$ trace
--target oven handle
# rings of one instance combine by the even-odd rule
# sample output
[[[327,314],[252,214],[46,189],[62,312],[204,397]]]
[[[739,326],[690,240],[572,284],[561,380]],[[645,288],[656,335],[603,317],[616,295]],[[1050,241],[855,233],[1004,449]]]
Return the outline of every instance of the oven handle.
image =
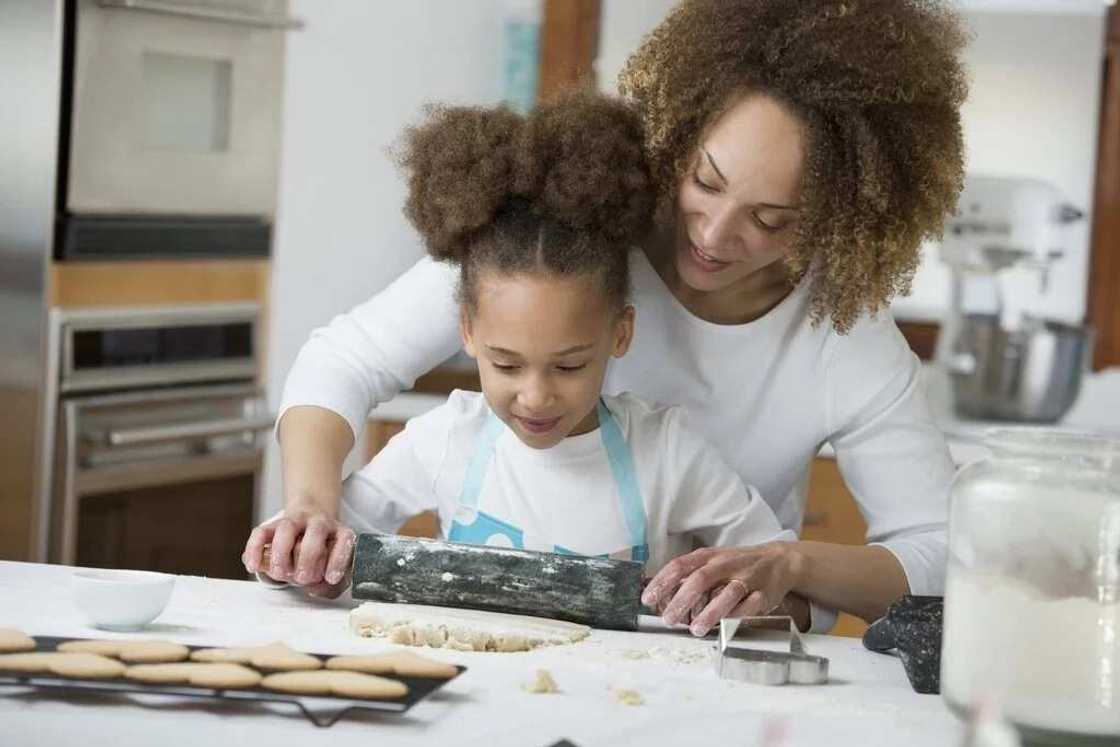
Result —
[[[100,7],[149,12],[238,25],[244,25],[270,29],[299,30],[305,26],[301,20],[281,15],[255,14],[202,7],[181,5],[167,0],[98,0]]]
[[[275,415],[226,419],[155,427],[120,430],[109,430],[100,435],[100,440],[111,446],[131,446],[190,438],[202,438],[246,431],[261,431],[271,429],[275,423]]]

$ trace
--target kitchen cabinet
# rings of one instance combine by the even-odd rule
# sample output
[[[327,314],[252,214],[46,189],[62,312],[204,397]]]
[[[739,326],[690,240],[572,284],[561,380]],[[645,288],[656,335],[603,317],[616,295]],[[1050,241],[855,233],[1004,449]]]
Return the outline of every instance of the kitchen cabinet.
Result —
[[[1098,333],[1093,364],[1095,370],[1120,365],[1120,9],[1111,6],[1108,11],[1100,116],[1096,188],[1091,245],[1088,309],[1088,320]]]
[[[866,538],[866,524],[853,497],[845,484],[834,459],[819,457],[812,462],[810,476],[809,493],[801,535],[805,540],[855,545],[864,545]],[[861,636],[868,625],[859,618],[842,613],[831,632],[835,635],[852,636]]]

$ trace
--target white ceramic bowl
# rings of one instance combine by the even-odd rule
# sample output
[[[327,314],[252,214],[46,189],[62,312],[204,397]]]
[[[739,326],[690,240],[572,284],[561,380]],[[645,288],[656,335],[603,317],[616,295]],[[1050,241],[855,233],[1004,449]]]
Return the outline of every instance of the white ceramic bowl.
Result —
[[[74,572],[71,583],[75,604],[95,627],[113,630],[134,630],[151,622],[163,612],[174,588],[175,576],[152,572],[124,570],[79,570]]]

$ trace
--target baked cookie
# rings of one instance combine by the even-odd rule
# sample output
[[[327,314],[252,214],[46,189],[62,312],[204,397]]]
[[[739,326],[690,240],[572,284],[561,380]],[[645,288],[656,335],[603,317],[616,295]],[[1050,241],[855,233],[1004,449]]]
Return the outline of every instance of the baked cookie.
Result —
[[[219,689],[239,689],[255,687],[261,682],[262,676],[257,672],[247,667],[232,663],[177,662],[161,664],[142,664],[128,667],[124,674],[126,678],[141,682],[161,684],[184,684]]]
[[[4,654],[0,655],[0,671],[8,672],[15,671],[23,672],[44,673],[49,672],[48,665],[51,659],[60,655],[54,652],[28,652],[24,653]]]
[[[409,688],[403,683],[374,675],[348,671],[320,670],[321,671],[287,672],[266,676],[261,683],[262,687],[279,692],[307,695],[330,695],[360,699],[380,700],[395,699],[406,696]]]
[[[39,674],[53,674],[66,677],[87,678],[118,678],[124,673],[125,667],[118,661],[101,655],[85,653],[29,652],[25,653],[0,655],[0,671],[15,671]]]
[[[326,662],[326,669],[359,672],[373,674],[395,674],[399,676],[436,679],[449,679],[457,675],[458,669],[455,665],[427,658],[408,651],[403,651],[377,655],[353,655],[333,657]]]
[[[0,653],[9,653],[29,651],[33,651],[37,645],[34,639],[28,636],[19,630],[11,628],[0,628]]]
[[[124,674],[126,667],[120,661],[100,655],[91,653],[65,653],[58,654],[48,662],[48,669],[50,673],[65,677],[80,678],[112,679],[120,677]]]
[[[262,646],[203,649],[192,652],[191,657],[192,661],[213,663],[227,663],[250,664],[256,668],[271,671],[308,671],[322,669],[323,661],[315,656],[296,651],[280,641]]]
[[[168,641],[148,640],[133,641],[123,640],[83,640],[64,642],[57,647],[59,652],[77,652],[99,654],[103,656],[113,657],[129,663],[159,663],[178,662],[187,659],[190,652],[186,646]]]

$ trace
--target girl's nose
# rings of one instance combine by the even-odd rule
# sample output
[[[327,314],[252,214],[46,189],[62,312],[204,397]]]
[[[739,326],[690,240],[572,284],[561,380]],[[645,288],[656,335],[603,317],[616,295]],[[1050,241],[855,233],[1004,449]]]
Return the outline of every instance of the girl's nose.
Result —
[[[529,414],[544,414],[552,402],[553,396],[550,385],[544,376],[532,376],[525,383],[518,393],[518,398],[522,407],[526,409]]]

